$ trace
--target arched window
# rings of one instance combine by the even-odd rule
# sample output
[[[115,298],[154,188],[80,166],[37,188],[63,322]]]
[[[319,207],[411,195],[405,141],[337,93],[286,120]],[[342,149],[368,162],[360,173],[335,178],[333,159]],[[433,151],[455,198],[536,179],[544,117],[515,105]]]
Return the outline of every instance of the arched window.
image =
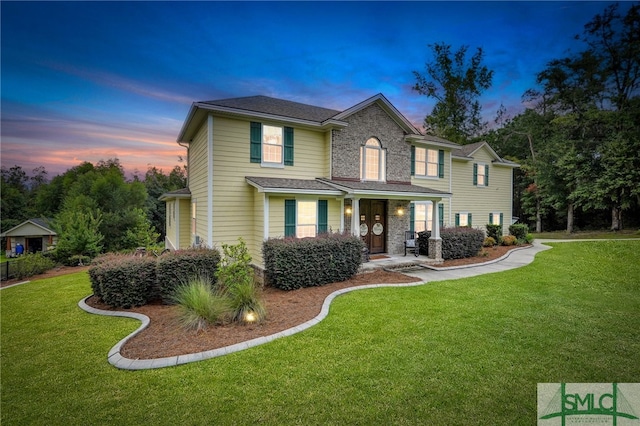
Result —
[[[385,150],[383,150],[379,141],[375,138],[369,138],[361,148],[361,179],[368,181],[385,181],[386,178],[385,173],[386,164],[385,163]]]

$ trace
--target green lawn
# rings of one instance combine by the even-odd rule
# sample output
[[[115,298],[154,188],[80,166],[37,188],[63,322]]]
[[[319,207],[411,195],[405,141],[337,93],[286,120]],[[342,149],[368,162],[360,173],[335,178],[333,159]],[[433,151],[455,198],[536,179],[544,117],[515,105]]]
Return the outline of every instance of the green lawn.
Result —
[[[139,325],[136,320],[94,316],[79,310],[76,302],[91,291],[86,273],[30,283],[1,291],[1,421],[3,425],[165,424],[169,425],[328,424],[444,424],[531,425],[536,423],[536,385],[541,382],[639,382],[640,371],[640,241],[556,243],[553,249],[540,253],[532,265],[506,272],[416,287],[371,289],[350,293],[336,299],[327,318],[317,326],[296,335],[224,357],[160,370],[122,371],[110,366],[105,357],[112,345]]]
[[[559,231],[536,233],[532,234],[535,239],[613,239],[640,238],[640,230],[636,229],[626,229],[619,231],[602,230],[598,231],[579,231],[569,234],[565,231]]]

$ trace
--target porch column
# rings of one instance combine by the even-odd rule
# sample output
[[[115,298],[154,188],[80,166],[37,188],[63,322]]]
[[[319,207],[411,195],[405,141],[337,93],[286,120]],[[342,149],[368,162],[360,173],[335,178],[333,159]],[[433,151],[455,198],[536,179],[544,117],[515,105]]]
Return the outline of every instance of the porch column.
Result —
[[[438,203],[435,199],[432,203],[432,223],[431,230],[432,228],[431,236],[429,239],[429,253],[428,257],[437,261],[442,261],[442,241],[440,235],[439,222],[439,214]]]
[[[360,237],[360,230],[359,215],[360,217],[359,208],[359,198],[352,198],[352,208],[351,229],[352,235]]]

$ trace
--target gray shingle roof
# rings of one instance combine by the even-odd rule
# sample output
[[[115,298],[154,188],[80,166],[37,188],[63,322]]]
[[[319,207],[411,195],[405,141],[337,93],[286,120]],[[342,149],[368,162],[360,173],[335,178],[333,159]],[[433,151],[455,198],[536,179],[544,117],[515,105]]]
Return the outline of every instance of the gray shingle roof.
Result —
[[[253,96],[249,97],[244,97],[198,102],[202,104],[231,108],[253,112],[263,113],[292,118],[318,122],[322,122],[340,113],[340,111],[279,99],[263,96]]]
[[[346,188],[351,190],[362,191],[392,192],[397,193],[401,192],[420,194],[437,194],[448,195],[449,193],[445,191],[442,191],[406,183],[393,183],[371,182],[332,180],[319,178],[318,180],[340,187]]]
[[[293,179],[283,178],[261,177],[245,177],[246,180],[262,188],[275,189],[286,189],[321,191],[335,192],[336,188],[315,179]]]

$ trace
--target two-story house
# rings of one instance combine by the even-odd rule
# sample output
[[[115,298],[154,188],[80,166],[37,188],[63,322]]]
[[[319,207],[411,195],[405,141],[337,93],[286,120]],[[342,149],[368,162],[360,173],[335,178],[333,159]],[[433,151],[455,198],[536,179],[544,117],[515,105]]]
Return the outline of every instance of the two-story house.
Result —
[[[201,244],[210,247],[236,243],[239,236],[244,239],[257,267],[262,267],[261,245],[265,239],[290,236],[311,237],[323,232],[349,232],[362,238],[371,253],[397,254],[403,252],[405,230],[433,230],[430,245],[430,257],[441,257],[439,227],[456,225],[484,227],[489,222],[497,223],[512,217],[512,169],[518,165],[501,159],[486,143],[461,146],[439,138],[421,134],[381,93],[344,111],[340,111],[262,96],[247,97],[193,103],[178,137],[178,143],[188,149],[188,188],[164,194],[161,198],[167,203],[166,231],[166,248],[175,249]]]

